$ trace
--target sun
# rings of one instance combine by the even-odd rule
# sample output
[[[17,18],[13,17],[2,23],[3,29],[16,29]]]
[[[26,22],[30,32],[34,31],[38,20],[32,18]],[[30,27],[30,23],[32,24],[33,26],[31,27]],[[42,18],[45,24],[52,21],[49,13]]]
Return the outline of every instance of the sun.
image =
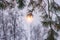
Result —
[[[26,15],[26,21],[30,23],[33,21],[33,17],[32,13],[30,13]]]

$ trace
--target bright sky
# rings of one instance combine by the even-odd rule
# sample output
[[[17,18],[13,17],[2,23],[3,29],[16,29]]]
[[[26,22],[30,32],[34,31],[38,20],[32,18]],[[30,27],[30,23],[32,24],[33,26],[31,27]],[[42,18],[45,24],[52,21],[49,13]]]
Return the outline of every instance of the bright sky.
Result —
[[[22,24],[22,28],[26,30],[27,31],[27,35],[30,36],[29,32],[30,34],[29,30],[30,31],[31,24],[33,28],[34,27],[37,27],[39,25],[41,28],[40,27],[41,33],[42,36],[44,33],[45,32],[47,32],[48,29],[44,29],[42,26],[40,21],[42,20],[41,17],[40,17],[42,12],[39,12],[39,11],[36,7],[35,11],[33,11],[32,15],[33,13],[33,17],[31,16],[32,17],[28,16],[26,18],[26,16],[28,13],[27,14],[28,10],[29,9],[33,7],[28,8],[30,7],[26,6],[23,10],[19,10],[16,6],[15,8],[10,10],[8,9],[3,12],[6,14],[8,14],[9,11],[13,11],[11,12],[15,11],[13,12],[17,11],[19,15],[23,15],[24,16],[19,16],[19,22],[23,23]],[[54,0],[59,4],[60,4],[60,0]],[[29,1],[30,0],[27,0],[26,4],[28,5]],[[58,40],[60,40],[60,37],[58,37]],[[47,0],[45,0],[45,1],[46,1]],[[7,13],[7,11],[8,11],[8,12]],[[20,24],[19,23],[19,25],[20,25]],[[24,25],[24,26],[23,27],[23,25]],[[45,30],[46,30],[47,31],[45,31]]]

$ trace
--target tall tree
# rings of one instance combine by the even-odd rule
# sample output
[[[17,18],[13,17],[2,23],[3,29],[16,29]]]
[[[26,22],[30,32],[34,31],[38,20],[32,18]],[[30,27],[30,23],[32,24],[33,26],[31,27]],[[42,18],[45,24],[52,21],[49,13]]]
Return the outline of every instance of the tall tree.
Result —
[[[54,25],[54,27],[58,28],[57,30],[59,30],[59,27],[60,27],[59,24],[55,23],[57,22],[52,20],[51,11],[53,15],[54,13],[58,19],[59,21],[60,19],[58,15],[57,15],[56,11],[59,11],[59,7],[60,8],[58,4],[55,4],[57,3],[53,0],[51,0],[51,3],[49,3],[49,0],[47,0],[48,2],[48,14],[44,14],[46,15],[42,18],[44,18],[44,22],[43,23],[42,21],[43,25],[48,26],[50,26],[50,30],[52,31],[50,31],[48,36],[46,40],[56,40],[56,38],[54,38],[54,34],[56,37],[58,35],[57,32],[55,32],[52,25]],[[45,19],[49,18],[48,19],[48,20]],[[47,16],[47,17],[46,18],[46,16]],[[48,22],[47,23],[47,21],[48,21]]]

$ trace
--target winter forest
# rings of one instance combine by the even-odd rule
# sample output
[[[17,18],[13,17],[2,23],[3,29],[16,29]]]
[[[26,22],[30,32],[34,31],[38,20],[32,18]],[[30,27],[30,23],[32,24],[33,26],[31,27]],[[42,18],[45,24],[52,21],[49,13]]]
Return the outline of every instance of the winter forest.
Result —
[[[0,0],[0,40],[60,40],[60,0]]]

